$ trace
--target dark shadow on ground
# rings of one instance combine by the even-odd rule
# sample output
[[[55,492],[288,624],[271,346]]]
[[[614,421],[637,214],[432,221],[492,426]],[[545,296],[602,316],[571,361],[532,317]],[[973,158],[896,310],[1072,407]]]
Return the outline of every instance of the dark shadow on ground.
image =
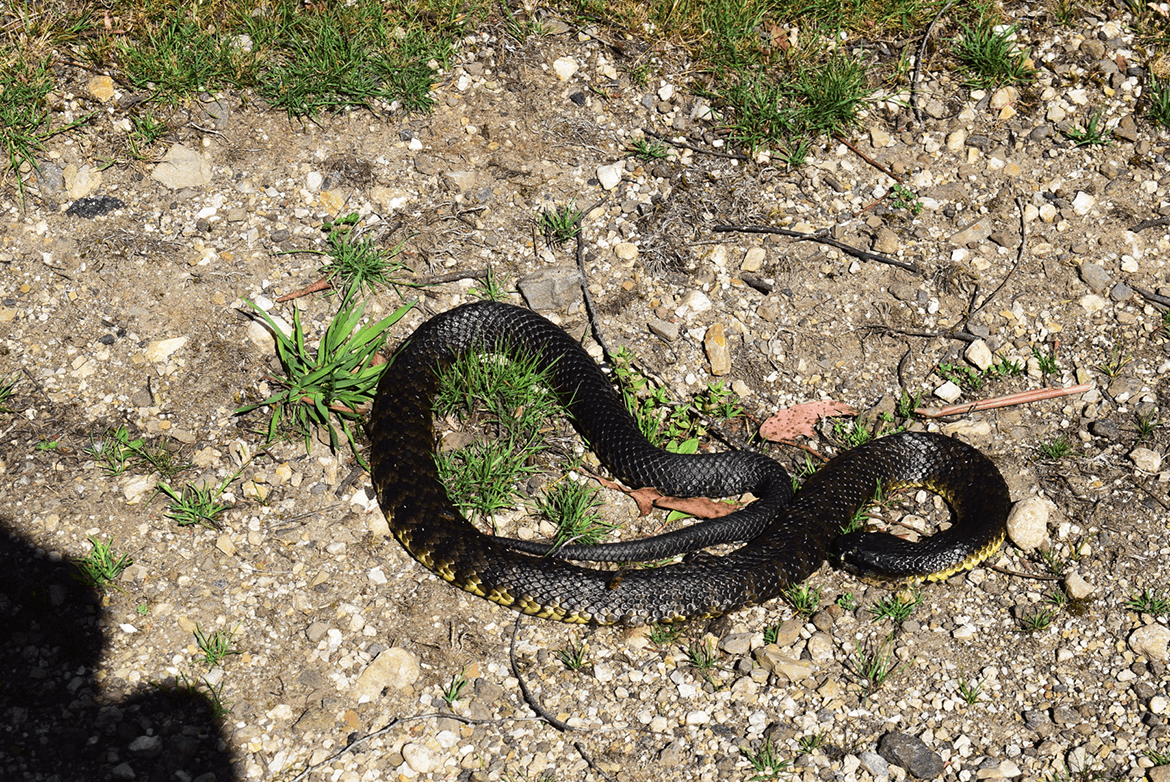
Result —
[[[121,698],[104,695],[94,675],[103,651],[100,595],[72,577],[73,565],[69,561],[54,562],[12,532],[7,520],[0,517],[0,779],[54,782],[96,782],[103,779],[124,782],[231,782],[235,777],[221,738],[220,725],[206,696],[188,689],[147,687]]]

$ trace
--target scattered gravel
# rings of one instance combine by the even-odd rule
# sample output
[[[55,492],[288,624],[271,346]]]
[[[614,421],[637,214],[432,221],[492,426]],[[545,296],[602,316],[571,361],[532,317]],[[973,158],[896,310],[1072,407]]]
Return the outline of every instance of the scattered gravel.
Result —
[[[0,232],[0,375],[21,380],[0,441],[0,478],[11,576],[0,583],[4,691],[0,695],[0,776],[93,779],[287,779],[314,763],[313,779],[534,779],[705,780],[751,778],[749,756],[769,742],[803,780],[1036,778],[1083,769],[1123,778],[1166,779],[1146,753],[1168,752],[1167,619],[1127,609],[1133,594],[1170,586],[1168,427],[1139,438],[1138,416],[1170,409],[1170,343],[1150,294],[1170,297],[1170,234],[1164,225],[1131,232],[1140,221],[1170,214],[1167,134],[1136,114],[1144,69],[1131,31],[1112,19],[1080,31],[1049,26],[1042,10],[1018,10],[1041,72],[1034,86],[968,95],[952,73],[925,74],[920,125],[894,94],[870,108],[855,144],[919,195],[921,215],[878,201],[895,183],[842,144],[827,143],[798,171],[689,151],[646,164],[624,152],[647,129],[719,151],[714,110],[685,91],[685,63],[670,53],[649,86],[629,84],[612,49],[587,35],[549,35],[518,49],[485,33],[472,36],[438,92],[435,114],[386,120],[358,110],[300,125],[227,93],[194,108],[151,165],[100,166],[122,134],[118,86],[84,73],[59,98],[68,112],[103,110],[85,132],[51,137],[27,212],[8,199]],[[1091,392],[929,425],[964,438],[993,456],[1028,515],[990,567],[921,589],[922,603],[898,625],[869,610],[892,592],[825,566],[810,582],[822,590],[821,610],[801,618],[781,601],[739,612],[660,645],[643,629],[579,629],[526,620],[516,646],[517,663],[536,700],[579,732],[561,734],[533,717],[508,662],[511,613],[451,588],[408,558],[389,533],[366,478],[321,440],[277,442],[259,456],[261,419],[232,413],[273,390],[271,338],[252,331],[243,299],[318,331],[334,312],[331,298],[273,302],[316,279],[325,219],[355,212],[422,277],[491,266],[496,278],[577,336],[588,331],[571,248],[549,249],[535,234],[534,214],[572,200],[580,206],[609,198],[584,218],[588,283],[608,341],[628,345],[683,398],[724,371],[752,415],[830,397],[864,409],[893,409],[902,383],[956,401],[1092,381]],[[221,530],[176,527],[142,470],[110,476],[87,450],[108,426],[169,444],[195,465],[181,480],[219,482],[236,472]],[[88,554],[93,535],[136,561],[107,594],[92,594],[69,579],[69,559]],[[715,223],[765,224],[814,233],[914,264],[923,275],[781,236],[711,232]],[[466,279],[424,290],[394,338],[472,295]],[[939,362],[981,367],[1006,358],[1027,370],[972,390],[931,373]],[[209,672],[194,643],[194,629],[235,631],[237,654]],[[1112,145],[1075,149],[1060,133],[1103,109]],[[221,723],[174,691],[186,682],[217,693],[229,711]],[[865,657],[883,649],[894,672],[871,692],[858,676]],[[903,524],[923,530],[941,507],[923,492]],[[1058,464],[1040,461],[1036,448],[1064,433],[1074,450]],[[572,641],[587,644],[587,666],[570,671],[557,656]],[[1060,583],[1026,550],[1039,548],[1068,569]],[[1050,626],[1023,634],[1019,618],[1053,608]],[[709,641],[718,665],[698,668],[686,650]],[[613,497],[609,513],[638,531],[629,501]],[[965,326],[979,343],[919,336]],[[400,303],[386,291],[367,310],[382,318]],[[1075,599],[1062,608],[1046,602],[1063,584]],[[774,455],[795,466],[803,454],[777,448]],[[1060,369],[1045,375],[1038,358],[1052,355]],[[820,747],[802,755],[799,742],[821,736]],[[608,99],[590,86],[618,81]]]

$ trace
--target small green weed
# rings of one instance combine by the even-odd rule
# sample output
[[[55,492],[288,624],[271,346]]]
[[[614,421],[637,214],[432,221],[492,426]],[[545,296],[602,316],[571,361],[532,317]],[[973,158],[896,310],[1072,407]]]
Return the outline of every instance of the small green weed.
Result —
[[[861,684],[863,701],[879,689],[896,673],[906,666],[906,662],[900,665],[895,662],[893,651],[894,632],[892,632],[876,645],[863,646],[858,639],[848,666],[850,672],[860,680]]]
[[[106,473],[112,476],[119,475],[142,459],[141,451],[145,443],[144,437],[131,439],[127,427],[123,426],[115,430],[109,429],[100,437],[90,436],[90,444],[85,450]]]
[[[1024,364],[1002,356],[997,356],[998,360],[994,363],[984,372],[984,376],[991,378],[1013,377],[1021,375],[1025,372],[1025,368]]]
[[[1054,462],[1059,461],[1072,452],[1072,443],[1065,434],[1060,434],[1053,442],[1038,445],[1038,450],[1043,461],[1050,461]]]
[[[698,670],[706,672],[718,666],[720,656],[710,638],[705,638],[695,643],[688,644],[684,650],[689,663]]]
[[[888,619],[893,622],[902,622],[909,618],[917,606],[921,604],[923,597],[919,589],[902,590],[894,594],[890,594],[868,608],[875,622],[884,619]]]
[[[141,603],[136,608],[136,613],[141,616],[145,616],[149,615],[150,607],[148,603]]]
[[[1170,82],[1162,79],[1153,78],[1148,86],[1145,96],[1147,101],[1145,111],[1146,115],[1153,123],[1170,128]]]
[[[632,155],[644,161],[650,161],[669,157],[671,153],[669,148],[661,142],[654,140],[648,141],[645,139],[636,139],[629,144],[627,151]]]
[[[1155,590],[1147,588],[1137,592],[1133,592],[1124,604],[1127,609],[1140,613],[1150,614],[1156,618],[1170,614],[1170,594],[1165,590]]]
[[[1038,362],[1040,371],[1045,375],[1058,373],[1060,368],[1053,353],[1046,354],[1040,351],[1038,347],[1032,346],[1032,353]]]
[[[659,647],[664,647],[674,643],[680,638],[686,626],[680,623],[676,624],[655,623],[650,626],[648,635],[649,641]]]
[[[873,439],[873,434],[869,428],[859,424],[853,420],[845,421],[841,419],[833,419],[832,423],[833,437],[846,449],[853,449]]]
[[[891,196],[891,206],[895,209],[904,209],[916,216],[920,214],[924,208],[916,193],[908,188],[900,184],[894,184],[890,190]]]
[[[538,226],[546,242],[551,246],[559,246],[577,237],[581,230],[580,221],[585,213],[575,209],[575,201],[568,204],[549,210],[542,211],[537,220]]]
[[[1110,379],[1116,378],[1121,372],[1133,359],[1133,355],[1125,355],[1123,358],[1120,347],[1116,344],[1111,348],[1109,358],[1101,364],[1097,365],[1096,369]]]
[[[1144,754],[1156,766],[1163,766],[1170,765],[1170,751],[1162,752],[1151,750],[1146,750]]]
[[[818,733],[806,734],[798,739],[798,749],[803,754],[811,754],[822,747],[825,743],[827,735],[827,731],[822,731]]]
[[[1071,141],[1075,147],[1090,146],[1103,146],[1110,145],[1112,141],[1104,125],[1103,118],[1104,109],[1099,109],[1090,119],[1085,127],[1071,126],[1061,133]]]
[[[570,670],[577,671],[582,669],[588,663],[588,646],[585,640],[574,637],[569,641],[567,645],[558,651],[558,659]]]
[[[1046,609],[1036,609],[1030,612],[1022,614],[1017,620],[1019,632],[1026,633],[1032,633],[1041,631],[1050,627],[1057,614],[1056,608],[1048,608]]]
[[[1035,551],[1044,565],[1046,570],[1052,574],[1058,576],[1063,575],[1066,565],[1052,549],[1044,548],[1040,548]]]
[[[739,748],[752,767],[755,773],[750,779],[754,782],[779,779],[783,776],[789,776],[792,772],[792,761],[781,759],[779,755],[779,748],[772,743],[771,739],[765,739],[758,749],[753,751],[744,746]]]
[[[89,536],[91,551],[86,557],[74,559],[75,577],[87,586],[104,591],[134,562],[128,554],[115,554],[112,549],[112,541],[105,543],[93,536]]]
[[[915,412],[920,406],[924,393],[920,391],[912,395],[904,389],[902,389],[896,407],[896,413],[897,417],[903,420],[912,420],[915,416]]]
[[[218,30],[204,25],[180,11],[176,11],[175,15],[161,23],[149,22],[135,36],[128,36],[118,42],[118,59],[124,70],[126,81],[137,90],[151,90],[155,99],[174,106],[203,92],[214,92],[231,85],[240,83],[245,70],[254,67],[249,56]]]
[[[232,646],[233,641],[239,625],[228,631],[203,632],[201,626],[197,624],[194,633],[197,646],[203,654],[201,661],[210,668],[221,665],[228,656],[241,654],[241,651]]]
[[[351,289],[337,315],[331,320],[316,350],[309,349],[298,311],[294,309],[293,335],[287,337],[266,313],[250,301],[246,302],[259,313],[275,336],[277,352],[285,377],[277,381],[283,388],[262,401],[246,405],[234,411],[237,415],[263,407],[271,408],[267,433],[268,441],[275,439],[283,423],[303,434],[307,453],[311,451],[313,425],[326,427],[333,449],[338,447],[337,421],[360,465],[366,464],[357,450],[352,424],[361,421],[360,410],[371,402],[379,380],[390,364],[373,365],[374,357],[385,341],[387,331],[412,307],[413,303],[401,307],[381,321],[358,328],[364,312],[364,304],[354,305]]]
[[[592,545],[599,542],[621,525],[603,521],[596,510],[605,504],[599,499],[597,487],[566,479],[558,482],[544,492],[537,502],[538,511],[555,525],[557,531],[553,545],[559,547],[566,545]]]
[[[822,588],[810,586],[806,583],[792,584],[784,591],[784,596],[799,616],[811,617],[819,609]]]
[[[318,270],[335,290],[374,293],[380,285],[390,287],[400,294],[399,286],[404,285],[400,273],[410,270],[397,259],[401,245],[391,250],[387,251],[365,236],[360,227],[360,215],[353,213],[334,221],[326,221],[321,228],[327,232],[326,242],[329,248],[321,254],[328,256],[331,260]]]
[[[864,529],[872,517],[870,510],[874,507],[884,507],[889,501],[880,479],[877,479],[874,493],[868,504],[858,509],[846,524],[842,525],[839,529],[840,535],[846,535]]]
[[[961,699],[968,704],[972,705],[979,701],[983,690],[984,682],[973,678],[969,678],[961,673],[957,687],[957,691]]]
[[[838,607],[847,612],[852,612],[856,610],[858,606],[857,600],[853,593],[854,592],[846,592],[839,596],[835,602]]]
[[[218,685],[213,685],[207,681],[206,677],[201,677],[198,683],[191,681],[185,673],[181,673],[178,684],[177,682],[172,689],[206,697],[210,704],[213,715],[216,719],[224,719],[230,714],[231,704],[223,696],[225,681],[221,679]],[[151,682],[152,686],[161,689],[171,689],[157,683]],[[205,689],[201,691],[199,685],[202,684]]]
[[[35,450],[44,452],[47,451],[53,451],[58,449],[60,445],[60,440],[46,439],[40,441],[34,446]]]
[[[977,391],[981,389],[984,381],[984,375],[976,369],[965,365],[948,362],[940,362],[934,371],[943,379],[954,383],[962,388]]]
[[[965,86],[976,89],[990,89],[1026,81],[1036,73],[1029,60],[1030,51],[1019,47],[1014,40],[1019,27],[996,25],[994,19],[983,15],[973,27],[963,26],[963,34],[955,43],[954,52],[966,71]]]
[[[9,407],[9,402],[13,395],[14,391],[20,380],[19,375],[16,375],[7,380],[0,381],[0,414],[10,414],[15,412],[14,408]]]
[[[1069,603],[1069,599],[1067,593],[1059,588],[1049,593],[1043,598],[1043,602],[1052,606],[1058,609],[1064,609]]]
[[[473,287],[468,289],[468,294],[481,300],[494,301],[502,301],[510,294],[516,292],[507,290],[501,284],[491,268],[488,268],[486,276],[482,281],[481,287]]]
[[[459,673],[452,676],[451,680],[444,688],[441,696],[445,703],[450,707],[460,698],[463,690],[468,683],[465,673],[465,669],[461,669]]]
[[[1136,418],[1135,426],[1138,436],[1138,442],[1141,443],[1150,438],[1157,429],[1165,424],[1158,415],[1156,408],[1152,408],[1142,413],[1137,413]]]
[[[228,484],[224,482],[213,488],[202,485],[186,484],[182,491],[176,490],[163,480],[157,484],[160,491],[166,494],[170,499],[166,516],[174,520],[182,527],[198,525],[217,530],[223,529],[217,518],[222,512],[233,506],[217,501]]]

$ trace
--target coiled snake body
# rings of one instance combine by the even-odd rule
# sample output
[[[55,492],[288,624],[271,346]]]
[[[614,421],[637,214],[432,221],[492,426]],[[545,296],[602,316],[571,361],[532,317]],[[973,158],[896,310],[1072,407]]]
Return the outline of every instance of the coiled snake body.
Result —
[[[943,578],[989,557],[1002,542],[1010,500],[1006,484],[994,464],[978,451],[952,438],[930,433],[904,433],[875,440],[838,456],[809,478],[793,500],[787,472],[769,457],[745,451],[680,456],[661,451],[644,439],[616,391],[581,346],[545,318],[519,307],[480,301],[443,313],[424,323],[399,350],[379,386],[370,419],[372,480],[394,535],[417,561],[456,586],[524,613],[567,622],[635,625],[714,616],[769,600],[813,573],[830,553],[851,567],[895,577]],[[718,497],[750,491],[758,500],[724,519],[631,544],[563,549],[551,556],[529,553],[547,548],[485,535],[464,519],[450,501],[435,469],[432,400],[437,390],[437,369],[469,350],[494,350],[503,342],[511,353],[532,356],[549,371],[553,389],[567,408],[574,425],[614,476],[633,487],[652,486],[669,495]],[[871,500],[880,483],[882,491],[920,485],[943,495],[956,514],[951,527],[915,544],[879,532],[838,536],[838,529]],[[748,542],[723,557],[698,551],[679,564],[618,572],[575,565],[565,559],[653,559],[731,540]]]

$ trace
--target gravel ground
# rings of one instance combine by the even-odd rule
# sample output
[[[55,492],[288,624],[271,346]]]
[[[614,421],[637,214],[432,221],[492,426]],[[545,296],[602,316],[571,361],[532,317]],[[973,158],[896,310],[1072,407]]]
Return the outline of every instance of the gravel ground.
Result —
[[[851,148],[827,142],[800,171],[684,149],[671,159],[641,164],[623,152],[645,128],[718,152],[718,117],[683,89],[686,62],[669,50],[649,86],[630,84],[613,49],[589,34],[548,35],[519,48],[486,32],[469,38],[430,115],[383,120],[361,110],[301,125],[226,93],[192,109],[152,163],[99,166],[124,147],[123,90],[83,71],[58,99],[65,112],[101,111],[85,131],[52,138],[26,211],[7,193],[1,230],[0,372],[20,379],[0,440],[5,555],[1,773],[6,779],[292,779],[312,763],[311,779],[619,780],[752,778],[748,755],[770,742],[795,779],[1012,778],[1170,778],[1147,753],[1168,753],[1167,619],[1127,609],[1134,591],[1169,587],[1170,428],[1139,436],[1139,416],[1170,409],[1170,344],[1155,297],[1170,297],[1170,229],[1137,224],[1170,216],[1167,135],[1136,112],[1145,67],[1122,17],[1069,31],[1025,5],[1014,10],[1040,71],[1025,89],[968,93],[955,73],[926,73],[920,122],[897,96],[871,106]],[[554,284],[572,278],[572,248],[549,249],[536,237],[533,214],[554,204],[607,199],[585,218],[587,274],[608,341],[629,346],[681,396],[704,389],[712,369],[702,338],[717,323],[728,336],[731,384],[760,419],[791,404],[835,398],[861,409],[891,409],[901,386],[933,393],[945,385],[934,367],[982,361],[964,340],[934,336],[959,324],[1028,371],[961,391],[960,402],[1035,388],[1093,384],[1088,392],[926,424],[970,441],[997,461],[1025,514],[1016,541],[1050,551],[1066,576],[1047,581],[1041,558],[1009,544],[988,567],[921,589],[921,604],[899,624],[868,610],[894,592],[825,566],[813,579],[822,607],[809,618],[774,600],[655,644],[643,629],[579,629],[527,619],[514,643],[517,663],[536,700],[577,730],[563,733],[534,718],[508,660],[513,613],[450,588],[407,556],[386,531],[367,479],[344,454],[290,440],[263,451],[262,418],[232,412],[262,393],[274,363],[269,346],[250,338],[245,298],[319,331],[334,311],[330,299],[274,300],[315,280],[325,219],[355,211],[423,277],[486,268],[576,335],[587,329],[579,291]],[[92,437],[120,424],[154,443],[167,443],[197,466],[179,480],[221,480],[243,466],[220,530],[177,526],[141,469],[110,477],[86,450]],[[69,559],[88,554],[93,535],[135,559],[108,594],[95,594],[69,579]],[[860,259],[825,244],[711,230],[723,222],[822,231],[845,244],[889,255],[916,270]],[[400,339],[427,316],[468,300],[472,279],[427,288],[393,337]],[[195,644],[195,630],[233,632],[238,654],[209,670]],[[1104,111],[1110,145],[1075,148],[1060,131]],[[868,691],[857,672],[859,655],[885,648],[895,670],[883,686]],[[880,199],[895,182],[861,155],[897,174],[921,199],[919,215]],[[1077,597],[1034,633],[1019,630],[1061,588]],[[1042,461],[1037,447],[1065,435],[1073,448],[1061,462]],[[570,671],[558,654],[572,643],[586,645],[585,667]],[[400,302],[387,290],[369,305],[370,316],[388,315]],[[697,666],[687,649],[710,642],[715,665]],[[629,522],[630,501],[612,496],[610,514]],[[442,697],[456,676],[468,682],[450,707]],[[224,719],[185,685],[220,698]],[[1035,353],[1054,356],[1060,370],[1044,374]],[[795,466],[803,454],[776,447],[773,456]]]

